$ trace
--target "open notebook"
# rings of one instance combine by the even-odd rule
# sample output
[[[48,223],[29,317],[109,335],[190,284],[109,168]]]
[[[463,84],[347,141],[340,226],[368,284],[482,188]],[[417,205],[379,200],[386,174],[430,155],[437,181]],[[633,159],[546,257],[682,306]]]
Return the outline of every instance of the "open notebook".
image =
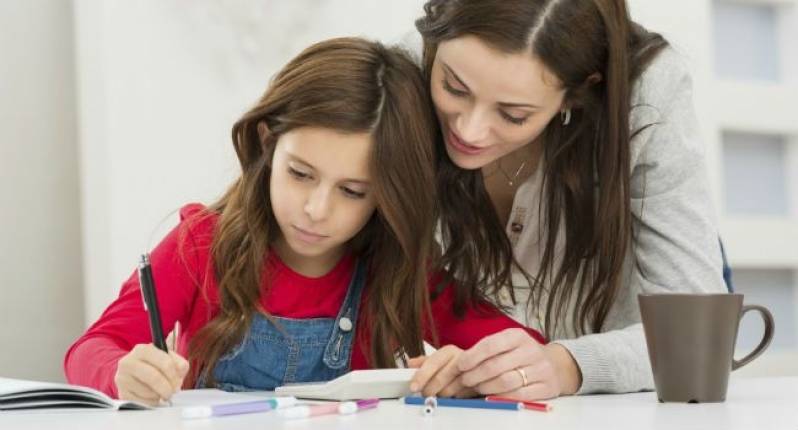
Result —
[[[152,408],[136,402],[116,400],[99,391],[86,387],[74,385],[13,379],[0,377],[0,411],[9,410],[56,408],[91,408],[128,409],[139,410]]]

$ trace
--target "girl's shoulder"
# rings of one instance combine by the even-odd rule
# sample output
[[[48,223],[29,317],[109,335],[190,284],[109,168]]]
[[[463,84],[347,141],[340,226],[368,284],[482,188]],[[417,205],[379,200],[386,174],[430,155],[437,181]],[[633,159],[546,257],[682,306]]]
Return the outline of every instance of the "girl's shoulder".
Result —
[[[186,223],[191,224],[192,231],[202,231],[214,228],[219,216],[217,212],[211,210],[206,206],[201,203],[188,203],[181,207],[179,211],[180,220],[181,224]]]
[[[214,232],[219,218],[219,214],[200,203],[190,203],[181,207],[179,211],[180,223],[178,227],[179,236],[178,239],[182,246],[188,245],[192,250],[200,252],[208,250],[212,244]]]

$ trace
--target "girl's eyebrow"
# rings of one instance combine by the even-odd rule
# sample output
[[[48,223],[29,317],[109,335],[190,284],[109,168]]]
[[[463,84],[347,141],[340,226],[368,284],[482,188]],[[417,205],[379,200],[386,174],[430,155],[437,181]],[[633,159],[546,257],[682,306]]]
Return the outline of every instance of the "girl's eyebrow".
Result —
[[[314,170],[318,170],[314,165],[303,159],[295,154],[291,153],[290,151],[286,151],[287,154],[292,161],[298,162]],[[365,185],[363,186],[367,186],[371,183],[368,180],[359,178],[344,178],[342,182],[350,182]]]
[[[500,106],[510,108],[521,108],[540,109],[540,107],[536,105],[527,103],[503,102],[496,102]],[[459,77],[449,65],[442,61],[440,61],[445,70],[461,85],[467,90],[470,91],[470,89],[466,83]]]

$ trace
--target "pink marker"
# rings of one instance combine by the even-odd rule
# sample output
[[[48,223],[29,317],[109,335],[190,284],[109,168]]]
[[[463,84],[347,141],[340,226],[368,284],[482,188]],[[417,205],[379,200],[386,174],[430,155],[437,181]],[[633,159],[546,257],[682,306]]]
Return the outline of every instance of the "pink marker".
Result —
[[[298,419],[324,415],[337,414],[344,415],[353,414],[362,410],[376,408],[379,403],[379,399],[362,399],[364,400],[331,403],[323,404],[306,405],[296,406],[280,410],[278,413],[284,418],[289,419]]]

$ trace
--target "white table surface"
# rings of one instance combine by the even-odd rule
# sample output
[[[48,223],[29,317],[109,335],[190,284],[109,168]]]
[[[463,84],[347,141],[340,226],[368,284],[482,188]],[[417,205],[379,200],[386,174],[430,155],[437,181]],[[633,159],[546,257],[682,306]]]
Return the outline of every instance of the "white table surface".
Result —
[[[181,420],[179,408],[165,408],[149,411],[69,410],[0,412],[0,430],[21,429],[77,429],[86,430],[101,429],[138,430],[183,429],[199,430],[212,429],[245,429],[249,430],[282,428],[293,429],[414,429],[451,428],[459,430],[550,429],[562,430],[573,429],[775,429],[798,430],[798,377],[760,378],[736,378],[732,377],[726,402],[711,404],[660,404],[652,392],[617,395],[602,395],[567,397],[551,401],[553,408],[552,412],[481,410],[454,408],[438,408],[434,416],[422,417],[419,406],[407,406],[396,401],[383,401],[376,410],[365,411],[351,416],[324,416],[301,420],[283,421],[274,412],[194,420]]]

